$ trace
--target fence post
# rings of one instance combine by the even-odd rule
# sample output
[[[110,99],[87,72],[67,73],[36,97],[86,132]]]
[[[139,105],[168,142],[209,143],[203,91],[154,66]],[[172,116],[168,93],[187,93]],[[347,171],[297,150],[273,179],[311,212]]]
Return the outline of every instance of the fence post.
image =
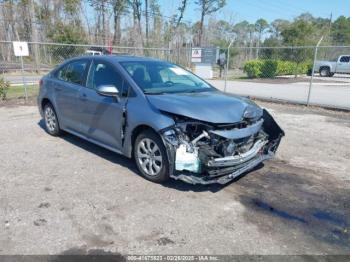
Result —
[[[313,83],[313,80],[315,68],[316,59],[317,59],[318,48],[322,41],[324,36],[322,36],[318,42],[315,48],[314,57],[313,65],[311,75],[309,86],[307,101],[307,106],[309,106],[311,95],[311,91]]]
[[[23,56],[20,56],[21,65],[21,69],[22,77],[23,84],[25,95],[25,101],[27,104],[28,99],[27,86],[25,80],[24,73],[24,69]]]
[[[229,64],[230,54],[230,50],[232,43],[233,45],[233,41],[232,39],[227,49],[227,58],[225,72],[224,88],[224,92],[226,93],[227,85],[227,77]]]

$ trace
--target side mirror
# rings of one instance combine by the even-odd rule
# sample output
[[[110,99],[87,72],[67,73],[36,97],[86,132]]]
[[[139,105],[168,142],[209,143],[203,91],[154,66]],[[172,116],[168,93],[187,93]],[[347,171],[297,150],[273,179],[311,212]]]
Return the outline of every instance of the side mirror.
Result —
[[[97,93],[103,96],[119,98],[119,91],[117,87],[113,85],[102,85],[97,87]]]

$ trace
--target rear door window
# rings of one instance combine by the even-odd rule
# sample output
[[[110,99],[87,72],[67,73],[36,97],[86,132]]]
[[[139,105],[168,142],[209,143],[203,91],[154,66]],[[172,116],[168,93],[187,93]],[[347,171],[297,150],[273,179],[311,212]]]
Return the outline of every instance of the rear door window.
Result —
[[[68,64],[63,67],[56,72],[56,77],[60,80],[80,85],[84,85],[85,80],[84,78],[88,63],[88,61],[86,60],[78,60],[80,61],[75,61]]]

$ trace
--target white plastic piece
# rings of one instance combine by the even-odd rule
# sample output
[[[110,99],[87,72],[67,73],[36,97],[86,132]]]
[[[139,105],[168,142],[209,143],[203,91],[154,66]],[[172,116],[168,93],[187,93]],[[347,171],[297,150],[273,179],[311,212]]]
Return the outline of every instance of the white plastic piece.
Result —
[[[199,140],[200,140],[205,137],[210,138],[209,134],[204,130],[203,130],[202,134],[201,134],[191,142],[194,146]]]
[[[179,67],[172,67],[169,69],[177,75],[189,75],[189,73],[183,69]]]
[[[187,145],[181,144],[177,150],[176,153],[175,168],[176,170],[181,171],[186,170],[191,172],[198,173],[200,172],[200,161],[198,157],[198,152],[199,151],[195,150],[192,152],[187,152],[186,146]]]

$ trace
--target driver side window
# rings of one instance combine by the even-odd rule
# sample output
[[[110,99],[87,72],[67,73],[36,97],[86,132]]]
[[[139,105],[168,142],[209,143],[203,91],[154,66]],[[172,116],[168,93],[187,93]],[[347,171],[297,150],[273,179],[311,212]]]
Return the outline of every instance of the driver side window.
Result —
[[[118,90],[122,93],[123,81],[121,77],[117,71],[110,65],[106,63],[100,62],[93,62],[93,64],[91,65],[87,81],[87,87],[93,89],[98,89],[96,88],[102,85],[112,85],[118,88]]]

